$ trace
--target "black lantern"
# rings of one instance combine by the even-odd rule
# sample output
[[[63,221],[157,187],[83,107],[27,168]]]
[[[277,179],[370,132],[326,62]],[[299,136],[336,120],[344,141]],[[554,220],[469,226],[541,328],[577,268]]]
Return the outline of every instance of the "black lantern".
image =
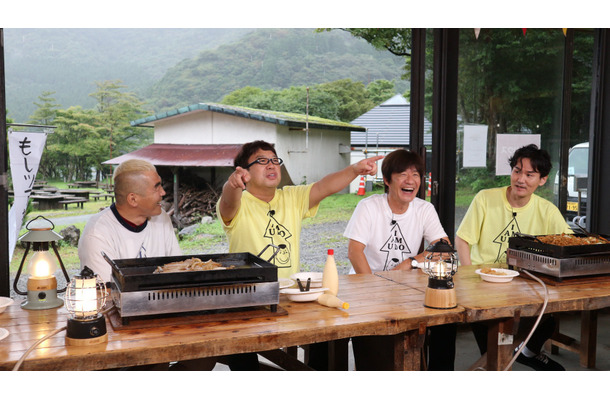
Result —
[[[68,285],[65,297],[65,305],[70,315],[67,323],[66,344],[80,346],[102,343],[107,341],[106,321],[104,316],[101,312],[105,305],[108,294],[105,284],[92,270],[85,266],[79,274],[74,276]]]

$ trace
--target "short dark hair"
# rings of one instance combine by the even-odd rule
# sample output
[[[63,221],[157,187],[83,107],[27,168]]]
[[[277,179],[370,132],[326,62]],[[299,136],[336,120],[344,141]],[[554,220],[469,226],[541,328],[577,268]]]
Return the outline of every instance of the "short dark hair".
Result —
[[[421,157],[418,153],[412,151],[408,151],[404,149],[399,149],[394,151],[393,151],[384,157],[382,164],[382,174],[386,182],[391,182],[391,177],[393,173],[401,173],[409,168],[414,167],[417,171],[422,179],[424,175],[424,163]],[[387,193],[389,188],[384,181],[385,191]]]
[[[518,149],[509,160],[510,167],[513,169],[521,159],[525,158],[529,159],[534,171],[539,173],[541,178],[547,177],[551,171],[552,165],[550,155],[546,150],[540,149],[534,143],[529,145],[525,146]]]
[[[258,140],[252,142],[246,143],[242,146],[239,152],[236,156],[234,160],[234,167],[240,167],[244,168],[248,165],[248,161],[252,154],[259,150],[269,151],[273,152],[277,158],[277,154],[274,145],[262,140]]]

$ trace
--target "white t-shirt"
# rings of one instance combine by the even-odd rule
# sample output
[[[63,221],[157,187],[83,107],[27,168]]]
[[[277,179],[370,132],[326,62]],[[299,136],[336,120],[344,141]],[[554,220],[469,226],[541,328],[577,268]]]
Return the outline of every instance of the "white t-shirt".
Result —
[[[406,212],[402,214],[393,214],[387,200],[387,194],[377,194],[369,197],[359,202],[343,234],[350,239],[357,241],[365,245],[364,253],[372,271],[390,270],[409,257],[417,255],[423,238],[428,243],[447,236],[441,224],[433,204],[416,197],[410,204]],[[353,266],[349,274],[355,273]]]
[[[130,226],[116,216],[114,205],[107,208],[90,218],[85,227],[78,246],[78,252],[81,268],[87,266],[105,282],[111,281],[111,267],[101,254],[102,250],[110,259],[143,258],[182,255],[171,221],[167,213],[163,210],[160,215],[151,217],[144,226],[135,228]]]

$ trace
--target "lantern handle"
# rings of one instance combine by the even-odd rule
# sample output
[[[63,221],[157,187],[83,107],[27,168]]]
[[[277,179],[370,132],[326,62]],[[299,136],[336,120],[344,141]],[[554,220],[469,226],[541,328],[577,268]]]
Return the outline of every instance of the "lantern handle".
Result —
[[[35,218],[29,221],[28,222],[26,225],[26,229],[30,230],[29,225],[29,224],[33,222],[39,218],[41,218],[45,220],[51,224],[51,230],[54,230],[55,226],[53,222],[45,217],[41,215],[40,215]]]

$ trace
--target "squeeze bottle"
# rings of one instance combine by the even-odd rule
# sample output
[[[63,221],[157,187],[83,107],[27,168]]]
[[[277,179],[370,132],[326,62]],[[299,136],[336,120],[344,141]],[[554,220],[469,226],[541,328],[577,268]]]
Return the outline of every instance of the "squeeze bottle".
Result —
[[[335,307],[344,309],[348,309],[349,307],[349,303],[343,301],[335,296],[330,294],[325,293],[319,296],[317,300],[320,304],[330,307]]]
[[[328,249],[327,257],[323,273],[322,283],[322,287],[328,289],[325,293],[335,296],[338,294],[338,273],[334,257],[334,249]]]

